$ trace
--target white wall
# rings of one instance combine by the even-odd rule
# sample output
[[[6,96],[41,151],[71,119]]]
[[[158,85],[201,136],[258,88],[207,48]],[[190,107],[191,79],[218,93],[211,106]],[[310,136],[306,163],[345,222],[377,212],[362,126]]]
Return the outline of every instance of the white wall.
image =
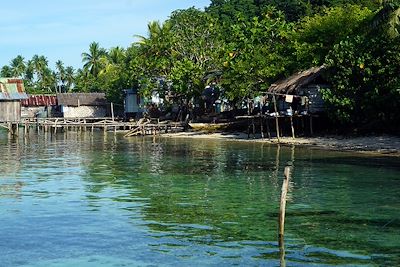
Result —
[[[88,117],[97,118],[106,117],[107,113],[106,107],[92,106],[87,106],[73,107],[63,106],[62,109],[64,116],[64,118],[90,118]]]

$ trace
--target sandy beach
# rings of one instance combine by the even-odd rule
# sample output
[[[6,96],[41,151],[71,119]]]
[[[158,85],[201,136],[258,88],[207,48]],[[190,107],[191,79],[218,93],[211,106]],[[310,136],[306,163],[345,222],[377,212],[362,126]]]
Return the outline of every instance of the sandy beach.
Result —
[[[377,136],[368,136],[356,137],[334,136],[302,137],[297,138],[285,137],[280,138],[280,144],[289,145],[294,145],[311,146],[326,149],[346,151],[353,151],[365,153],[371,153],[381,155],[387,155],[400,157],[400,137],[385,135],[381,135]],[[252,136],[248,137],[247,133],[221,133],[223,132],[210,133],[198,131],[189,132],[171,133],[163,134],[164,137],[179,138],[187,138],[220,139],[245,142],[261,142],[274,144],[278,144],[278,141],[275,137],[270,139],[266,138],[262,139],[260,135]]]

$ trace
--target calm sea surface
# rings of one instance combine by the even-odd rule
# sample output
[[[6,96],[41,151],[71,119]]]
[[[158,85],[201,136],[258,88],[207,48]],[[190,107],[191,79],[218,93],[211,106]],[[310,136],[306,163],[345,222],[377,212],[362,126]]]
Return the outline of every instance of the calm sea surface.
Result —
[[[31,134],[29,138],[9,139],[5,132],[0,132],[0,266],[215,266],[279,266],[280,255],[277,240],[277,222],[280,194],[284,168],[288,163],[294,166],[287,207],[285,242],[287,266],[400,266],[400,160],[396,158],[376,158],[359,154],[334,152],[304,148],[221,141],[187,139],[135,138],[126,139],[119,135],[98,133],[61,133],[56,136]]]

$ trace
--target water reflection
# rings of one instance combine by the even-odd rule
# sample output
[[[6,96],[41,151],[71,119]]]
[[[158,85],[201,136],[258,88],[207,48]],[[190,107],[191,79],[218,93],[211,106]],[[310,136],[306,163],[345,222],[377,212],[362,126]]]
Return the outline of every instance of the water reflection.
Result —
[[[379,164],[363,164],[371,158],[346,153],[328,152],[303,148],[205,140],[189,140],[154,138],[122,138],[113,134],[68,132],[55,135],[31,135],[29,139],[12,142],[0,139],[1,151],[7,151],[3,161],[4,170],[0,177],[0,205],[9,204],[4,197],[19,197],[21,204],[12,206],[29,219],[33,216],[47,216],[48,220],[44,224],[60,224],[61,219],[70,223],[56,230],[59,242],[67,240],[70,251],[85,251],[81,257],[94,253],[135,261],[139,256],[170,265],[196,263],[208,264],[279,265],[279,250],[277,242],[277,218],[283,168],[288,164],[293,165],[293,177],[290,185],[286,225],[287,265],[336,264],[367,265],[371,263],[380,265],[400,263],[398,234],[400,226],[399,196],[396,191],[399,185],[399,162],[379,160]],[[0,211],[9,218],[3,224],[14,232],[19,229],[11,227],[14,218],[3,205]],[[90,242],[106,242],[107,246],[97,247]],[[0,238],[0,247],[6,247],[4,240]],[[83,235],[83,239],[77,238],[76,233]],[[61,213],[70,215],[62,218]],[[68,232],[58,232],[68,228]],[[132,242],[138,245],[131,247]]]

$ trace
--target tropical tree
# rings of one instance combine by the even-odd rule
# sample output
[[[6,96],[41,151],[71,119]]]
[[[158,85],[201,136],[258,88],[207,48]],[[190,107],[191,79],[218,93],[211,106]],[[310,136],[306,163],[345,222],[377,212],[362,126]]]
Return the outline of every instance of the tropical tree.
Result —
[[[226,45],[224,56],[225,57],[223,73],[221,82],[228,97],[233,100],[239,100],[249,96],[253,96],[259,92],[267,89],[269,85],[283,74],[292,72],[291,44],[288,36],[292,32],[293,24],[286,21],[282,12],[278,11],[274,8],[270,8],[261,19],[255,18],[251,21],[247,21],[239,18],[238,23],[232,25],[232,41]]]
[[[380,30],[386,33],[388,37],[393,38],[397,38],[400,34],[400,0],[379,0],[380,8],[373,18],[370,28],[371,31],[375,32],[376,30]]]
[[[326,58],[326,63],[329,72],[327,76],[330,80],[333,86],[324,90],[324,99],[330,107],[331,117],[345,125],[377,130],[382,129],[390,129],[395,131],[400,122],[400,117],[396,111],[400,98],[400,79],[398,73],[400,73],[400,51],[398,31],[397,29],[398,11],[393,2],[382,3],[382,7],[373,14],[372,19],[366,19],[364,30],[346,38],[335,45]]]
[[[20,55],[17,56],[17,57],[11,60],[10,66],[12,70],[12,76],[14,77],[18,77],[22,78],[23,77],[26,70],[26,65],[24,59],[25,58]]]
[[[71,91],[73,85],[75,81],[75,71],[73,67],[71,66],[69,66],[65,68],[65,76],[66,88],[67,92]]]
[[[102,49],[97,42],[92,42],[89,46],[89,52],[86,52],[82,53],[82,62],[84,63],[83,68],[87,73],[89,73],[95,77],[96,77],[103,67],[101,62],[103,57],[106,56],[106,51],[103,47]]]
[[[295,55],[296,53],[299,68],[302,69],[317,65],[323,64],[326,56],[335,45],[349,36],[358,34],[363,31],[363,28],[367,21],[372,18],[373,12],[367,8],[364,8],[358,5],[346,5],[323,9],[321,13],[303,18],[296,26],[296,30],[292,36],[296,50]]]
[[[221,33],[219,26],[216,20],[206,13],[194,8],[190,8],[185,10],[179,10],[172,13],[168,22],[171,27],[171,54],[173,62],[169,78],[172,82],[172,88],[176,91],[186,94],[189,98],[194,95],[199,95],[203,92],[205,85],[204,77],[206,73],[221,69],[221,53],[223,46],[220,33]]]
[[[0,75],[3,77],[10,77],[14,76],[12,74],[13,72],[11,67],[7,65],[6,65],[2,67],[0,71]]]
[[[66,71],[64,65],[64,63],[60,60],[59,60],[55,63],[57,72],[56,71],[57,82],[58,86],[65,87],[66,77]]]
[[[137,35],[138,40],[133,46],[138,46],[139,50],[138,56],[143,65],[143,73],[144,79],[153,80],[162,77],[166,77],[170,71],[172,67],[172,63],[171,36],[172,38],[171,30],[171,26],[168,21],[162,24],[157,21],[153,21],[148,24],[148,37],[140,36]]]
[[[109,49],[107,58],[110,64],[116,64],[114,65],[123,64],[125,63],[126,56],[125,53],[125,49],[121,47],[117,46],[118,47],[113,47]]]
[[[48,66],[48,59],[44,56],[34,55],[30,61],[28,61],[28,65],[27,67],[25,76],[26,76],[29,82],[29,86],[32,86],[32,90],[36,92],[40,92],[42,91],[49,92],[55,89],[55,86],[49,81],[53,79],[53,73]]]

